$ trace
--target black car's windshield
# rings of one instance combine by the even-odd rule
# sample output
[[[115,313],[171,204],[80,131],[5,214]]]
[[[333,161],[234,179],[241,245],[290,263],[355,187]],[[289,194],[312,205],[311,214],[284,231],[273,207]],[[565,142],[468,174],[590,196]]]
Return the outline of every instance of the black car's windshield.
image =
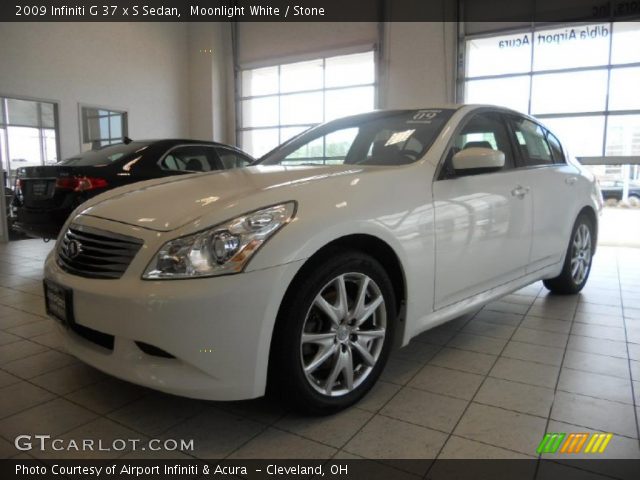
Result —
[[[119,160],[125,160],[148,147],[150,143],[142,142],[132,142],[128,144],[116,144],[85,152],[66,159],[60,162],[59,165],[78,166],[98,166],[111,164]]]
[[[268,165],[338,165],[347,164],[370,165],[400,165],[414,162],[424,155],[455,110],[449,109],[425,109],[420,110],[383,113],[353,117],[328,123],[312,129],[306,132],[265,155],[257,164]]]

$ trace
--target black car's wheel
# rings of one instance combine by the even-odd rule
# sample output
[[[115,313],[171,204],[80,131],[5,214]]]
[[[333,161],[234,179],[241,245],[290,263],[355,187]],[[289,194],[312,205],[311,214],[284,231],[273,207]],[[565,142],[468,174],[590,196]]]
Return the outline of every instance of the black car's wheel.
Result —
[[[547,279],[543,281],[545,287],[554,293],[563,294],[576,294],[583,288],[587,281],[590,272],[595,245],[595,228],[591,219],[585,214],[581,214],[576,221],[573,228],[562,271],[559,276],[551,279]]]
[[[372,257],[355,251],[340,253],[303,271],[294,284],[292,294],[288,295],[281,310],[274,335],[270,367],[270,388],[299,410],[316,414],[329,414],[355,403],[373,386],[385,365],[392,343],[396,309],[393,289],[389,277],[381,265]]]

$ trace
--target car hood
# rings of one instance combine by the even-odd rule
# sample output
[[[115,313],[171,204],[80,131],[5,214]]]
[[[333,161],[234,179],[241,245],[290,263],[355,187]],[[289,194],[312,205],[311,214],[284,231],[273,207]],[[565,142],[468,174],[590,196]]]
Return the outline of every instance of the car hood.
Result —
[[[239,169],[161,179],[138,183],[107,192],[89,201],[81,214],[110,220],[156,231],[172,231],[213,212],[219,212],[219,221],[223,221],[236,215],[277,203],[299,199],[301,187],[311,183],[324,182],[359,174],[367,170],[379,170],[384,167],[346,166],[320,166],[289,167],[281,166],[256,166]]]

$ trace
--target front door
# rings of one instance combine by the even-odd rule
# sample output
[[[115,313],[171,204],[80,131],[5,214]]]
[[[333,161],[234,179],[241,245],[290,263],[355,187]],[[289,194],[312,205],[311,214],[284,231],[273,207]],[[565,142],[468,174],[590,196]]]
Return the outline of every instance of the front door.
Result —
[[[439,309],[520,277],[525,274],[531,244],[532,222],[532,204],[530,190],[523,172],[514,168],[513,142],[502,115],[496,112],[487,111],[473,115],[455,136],[438,179],[434,183],[433,190],[435,210],[436,245],[435,262],[435,308]],[[482,147],[502,151],[505,155],[505,166],[497,170],[473,172],[463,175],[453,170],[451,159],[456,152],[469,147]]]

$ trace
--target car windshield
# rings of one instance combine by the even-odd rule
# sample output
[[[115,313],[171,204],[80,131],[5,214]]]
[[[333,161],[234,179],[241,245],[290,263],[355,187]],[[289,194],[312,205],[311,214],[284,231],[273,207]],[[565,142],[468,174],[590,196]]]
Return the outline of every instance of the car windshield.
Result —
[[[119,160],[125,160],[140,152],[148,147],[150,143],[142,142],[132,142],[128,144],[121,143],[103,147],[96,150],[87,151],[66,159],[58,163],[58,165],[77,166],[98,166],[111,164]]]
[[[265,155],[256,164],[297,166],[302,165],[338,165],[347,164],[370,165],[400,165],[412,163],[423,156],[454,112],[452,109],[424,109],[419,110],[383,113],[357,116],[334,121],[311,129]]]

